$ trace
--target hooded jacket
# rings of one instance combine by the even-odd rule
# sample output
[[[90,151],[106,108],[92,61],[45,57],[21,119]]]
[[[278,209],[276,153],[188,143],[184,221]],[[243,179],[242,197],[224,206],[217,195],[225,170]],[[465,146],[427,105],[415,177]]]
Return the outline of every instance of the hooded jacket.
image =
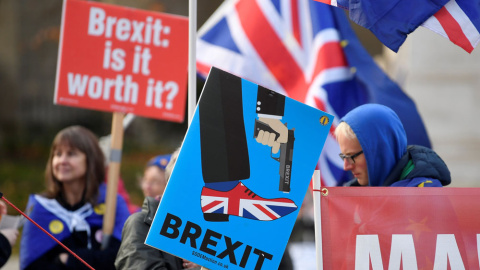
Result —
[[[446,165],[440,157],[431,149],[421,146],[409,146],[407,149],[407,137],[401,121],[395,112],[386,106],[377,104],[366,104],[356,108],[345,115],[341,120],[347,123],[353,130],[363,150],[367,162],[367,166],[369,181],[369,186],[442,186],[450,184],[451,180],[449,171]]]

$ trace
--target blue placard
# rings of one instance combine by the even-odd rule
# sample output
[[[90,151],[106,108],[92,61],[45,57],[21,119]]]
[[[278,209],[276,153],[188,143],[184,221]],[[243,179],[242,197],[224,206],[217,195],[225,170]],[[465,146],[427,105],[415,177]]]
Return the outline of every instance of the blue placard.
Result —
[[[183,143],[175,166],[146,240],[146,244],[212,269],[277,269],[279,265],[333,120],[331,115],[216,68],[212,68],[207,79],[199,102]],[[282,143],[273,145],[276,140]]]

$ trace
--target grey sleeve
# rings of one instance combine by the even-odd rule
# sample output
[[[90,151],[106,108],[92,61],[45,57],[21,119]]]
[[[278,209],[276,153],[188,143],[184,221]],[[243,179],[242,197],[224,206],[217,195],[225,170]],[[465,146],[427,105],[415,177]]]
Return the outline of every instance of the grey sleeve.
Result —
[[[144,269],[167,270],[166,263],[162,253],[160,250],[144,244],[149,228],[149,226],[143,222],[145,216],[145,212],[139,212],[131,215],[127,220],[122,231],[122,239],[120,248],[115,261],[115,266],[117,270],[136,269]]]

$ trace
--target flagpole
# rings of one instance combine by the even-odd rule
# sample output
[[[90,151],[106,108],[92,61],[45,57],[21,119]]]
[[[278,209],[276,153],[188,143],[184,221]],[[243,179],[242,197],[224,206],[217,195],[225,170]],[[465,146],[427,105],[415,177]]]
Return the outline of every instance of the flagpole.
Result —
[[[197,0],[189,0],[189,46],[188,79],[188,125],[191,122],[194,112],[196,105],[196,48],[197,14]]]
[[[316,252],[316,256],[317,270],[323,270],[323,260],[322,241],[321,218],[321,211],[320,204],[321,194],[320,189],[321,187],[320,170],[315,170],[313,177],[313,187],[314,217],[315,239]]]
[[[197,0],[189,0],[189,59],[188,86],[189,84],[188,93],[188,124],[190,124],[193,117],[194,112],[196,105],[196,32],[197,4]],[[200,270],[210,270],[202,266]]]

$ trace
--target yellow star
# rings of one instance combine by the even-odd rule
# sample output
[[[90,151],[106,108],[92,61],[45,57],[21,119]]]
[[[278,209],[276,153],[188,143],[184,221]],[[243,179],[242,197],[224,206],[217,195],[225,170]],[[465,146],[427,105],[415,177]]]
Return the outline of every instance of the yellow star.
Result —
[[[413,231],[414,241],[417,241],[420,236],[421,233],[424,232],[431,232],[431,230],[426,224],[426,223],[428,219],[426,216],[422,221],[418,222],[415,221],[411,219],[409,219],[410,225],[407,226],[406,230],[409,231]]]
[[[432,181],[431,180],[427,180],[423,182],[418,185],[417,187],[424,187],[425,183],[432,183]]]

